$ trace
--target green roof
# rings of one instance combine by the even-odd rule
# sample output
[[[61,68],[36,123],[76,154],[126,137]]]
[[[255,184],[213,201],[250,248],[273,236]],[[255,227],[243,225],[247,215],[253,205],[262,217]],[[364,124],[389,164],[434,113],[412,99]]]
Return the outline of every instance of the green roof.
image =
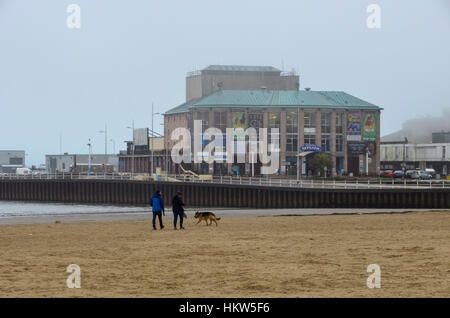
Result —
[[[208,96],[190,101],[174,108],[166,112],[167,115],[171,114],[188,112],[192,108],[208,108],[221,107],[244,108],[278,108],[333,108],[363,110],[381,110],[380,107],[348,94],[344,92],[332,91],[292,91],[248,90],[219,90]]]

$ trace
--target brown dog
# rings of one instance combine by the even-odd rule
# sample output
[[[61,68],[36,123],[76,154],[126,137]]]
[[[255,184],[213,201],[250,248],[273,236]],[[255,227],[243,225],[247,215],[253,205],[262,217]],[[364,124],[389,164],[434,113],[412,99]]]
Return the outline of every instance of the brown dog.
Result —
[[[197,210],[194,217],[198,219],[199,219],[197,223],[198,224],[203,220],[205,221],[207,226],[212,224],[213,221],[218,227],[217,221],[221,219],[222,218],[217,218],[214,213],[210,212],[198,212]],[[210,223],[208,225],[208,221],[209,219]]]

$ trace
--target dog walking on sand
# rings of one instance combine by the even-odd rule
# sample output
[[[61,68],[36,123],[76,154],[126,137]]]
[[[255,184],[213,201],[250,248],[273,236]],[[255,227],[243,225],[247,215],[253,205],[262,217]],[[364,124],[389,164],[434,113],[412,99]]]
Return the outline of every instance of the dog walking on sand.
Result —
[[[213,221],[218,227],[217,221],[221,219],[222,218],[217,218],[213,212],[198,212],[197,210],[194,217],[198,219],[198,222],[195,224],[199,224],[199,223],[204,220],[205,221],[207,226],[211,225]],[[210,223],[208,225],[208,221],[209,219]]]

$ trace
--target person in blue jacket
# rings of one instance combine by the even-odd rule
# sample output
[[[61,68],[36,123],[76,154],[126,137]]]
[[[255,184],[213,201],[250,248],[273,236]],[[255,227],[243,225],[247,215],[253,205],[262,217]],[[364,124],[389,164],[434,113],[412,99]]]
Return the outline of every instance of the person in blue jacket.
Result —
[[[161,229],[165,228],[162,222],[162,214],[165,215],[164,206],[164,202],[160,190],[157,190],[153,197],[150,200],[150,206],[152,207],[153,217],[152,223],[153,225],[153,229],[156,230],[156,217],[158,217],[160,226],[160,230]]]

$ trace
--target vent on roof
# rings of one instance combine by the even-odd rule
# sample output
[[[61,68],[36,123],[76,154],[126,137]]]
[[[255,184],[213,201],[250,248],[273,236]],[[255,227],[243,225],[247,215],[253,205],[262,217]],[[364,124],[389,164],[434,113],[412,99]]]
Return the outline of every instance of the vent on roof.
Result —
[[[268,88],[265,86],[261,86],[261,88],[260,86],[261,90],[266,90]]]
[[[312,89],[308,87],[307,88],[306,86],[305,91],[310,91]]]

